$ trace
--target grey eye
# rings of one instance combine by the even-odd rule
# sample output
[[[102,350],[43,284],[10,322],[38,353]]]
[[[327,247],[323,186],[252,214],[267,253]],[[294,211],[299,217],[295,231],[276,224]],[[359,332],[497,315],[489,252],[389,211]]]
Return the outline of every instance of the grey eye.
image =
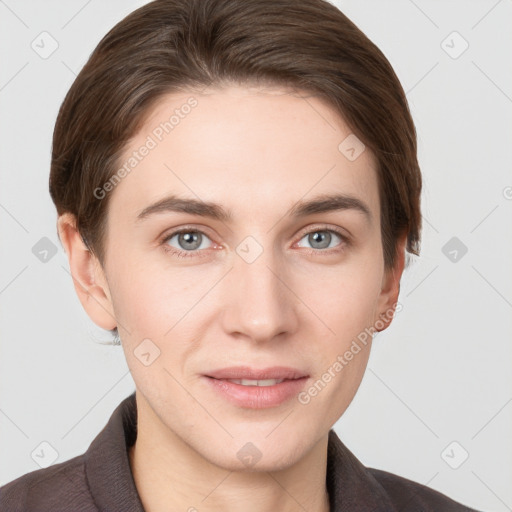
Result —
[[[301,240],[307,239],[307,241],[313,249],[324,249],[334,247],[336,245],[331,245],[331,242],[336,241],[337,237],[341,242],[342,236],[331,230],[317,230],[309,233],[304,236]]]
[[[174,247],[179,250],[190,251],[207,248],[208,247],[201,247],[205,241],[208,241],[209,239],[205,234],[198,231],[189,230],[176,233],[172,235],[168,238],[166,242],[170,245]],[[171,244],[171,241],[176,238],[178,246]]]

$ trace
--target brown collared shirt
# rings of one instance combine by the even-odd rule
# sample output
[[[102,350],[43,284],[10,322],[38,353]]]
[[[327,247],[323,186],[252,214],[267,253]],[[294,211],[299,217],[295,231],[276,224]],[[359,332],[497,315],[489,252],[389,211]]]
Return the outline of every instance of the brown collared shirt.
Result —
[[[137,410],[134,392],[120,403],[101,432],[94,439],[85,453],[63,462],[25,474],[0,488],[0,512],[145,512],[132,476],[127,449],[135,443],[137,432]],[[332,428],[329,433],[326,484],[329,497],[331,512],[477,512],[427,487],[396,475],[379,470],[365,467],[344,445]]]

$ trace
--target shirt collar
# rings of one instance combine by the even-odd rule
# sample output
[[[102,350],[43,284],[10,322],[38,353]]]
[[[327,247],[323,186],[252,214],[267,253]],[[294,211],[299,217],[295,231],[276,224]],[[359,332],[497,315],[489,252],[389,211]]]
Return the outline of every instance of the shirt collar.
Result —
[[[134,444],[137,436],[137,413],[135,391],[120,403],[101,432],[97,435],[84,455],[86,477],[94,502],[99,510],[122,510],[126,512],[145,512],[133,479],[128,456],[128,448]],[[363,512],[391,512],[395,509],[383,489],[356,457],[344,445],[332,428],[329,432],[326,485],[329,497],[331,512],[349,512],[356,510]]]

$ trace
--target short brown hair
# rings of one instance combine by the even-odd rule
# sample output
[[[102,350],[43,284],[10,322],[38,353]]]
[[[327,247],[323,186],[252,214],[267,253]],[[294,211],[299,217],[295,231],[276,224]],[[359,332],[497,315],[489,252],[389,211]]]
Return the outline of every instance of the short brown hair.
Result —
[[[125,144],[137,133],[150,109],[163,95],[223,84],[261,84],[293,87],[320,96],[340,115],[354,133],[375,155],[378,165],[378,182],[381,207],[381,232],[385,267],[390,269],[396,262],[398,237],[407,232],[407,252],[419,255],[421,223],[420,200],[422,181],[417,158],[416,132],[404,91],[389,62],[378,48],[335,6],[323,0],[155,0],[132,12],[104,36],[75,80],[60,109],[54,130],[50,179],[50,193],[60,215],[68,211],[75,215],[78,230],[88,247],[103,264],[108,197],[99,201],[93,193],[114,175]]]

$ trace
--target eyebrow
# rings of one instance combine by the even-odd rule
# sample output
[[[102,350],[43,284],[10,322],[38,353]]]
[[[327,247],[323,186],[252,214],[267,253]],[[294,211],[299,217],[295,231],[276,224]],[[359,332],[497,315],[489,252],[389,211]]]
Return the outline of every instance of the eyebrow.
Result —
[[[227,210],[219,204],[199,200],[191,198],[181,198],[175,195],[171,195],[156,202],[147,207],[138,214],[136,221],[139,222],[155,214],[169,212],[178,212],[205,217],[224,222],[231,222],[233,218],[231,211]],[[353,210],[363,214],[367,221],[371,224],[372,216],[370,209],[365,203],[356,197],[344,194],[335,194],[331,195],[325,194],[308,201],[301,200],[296,203],[290,210],[289,214],[292,218],[296,219],[308,216],[313,214],[347,210]]]

